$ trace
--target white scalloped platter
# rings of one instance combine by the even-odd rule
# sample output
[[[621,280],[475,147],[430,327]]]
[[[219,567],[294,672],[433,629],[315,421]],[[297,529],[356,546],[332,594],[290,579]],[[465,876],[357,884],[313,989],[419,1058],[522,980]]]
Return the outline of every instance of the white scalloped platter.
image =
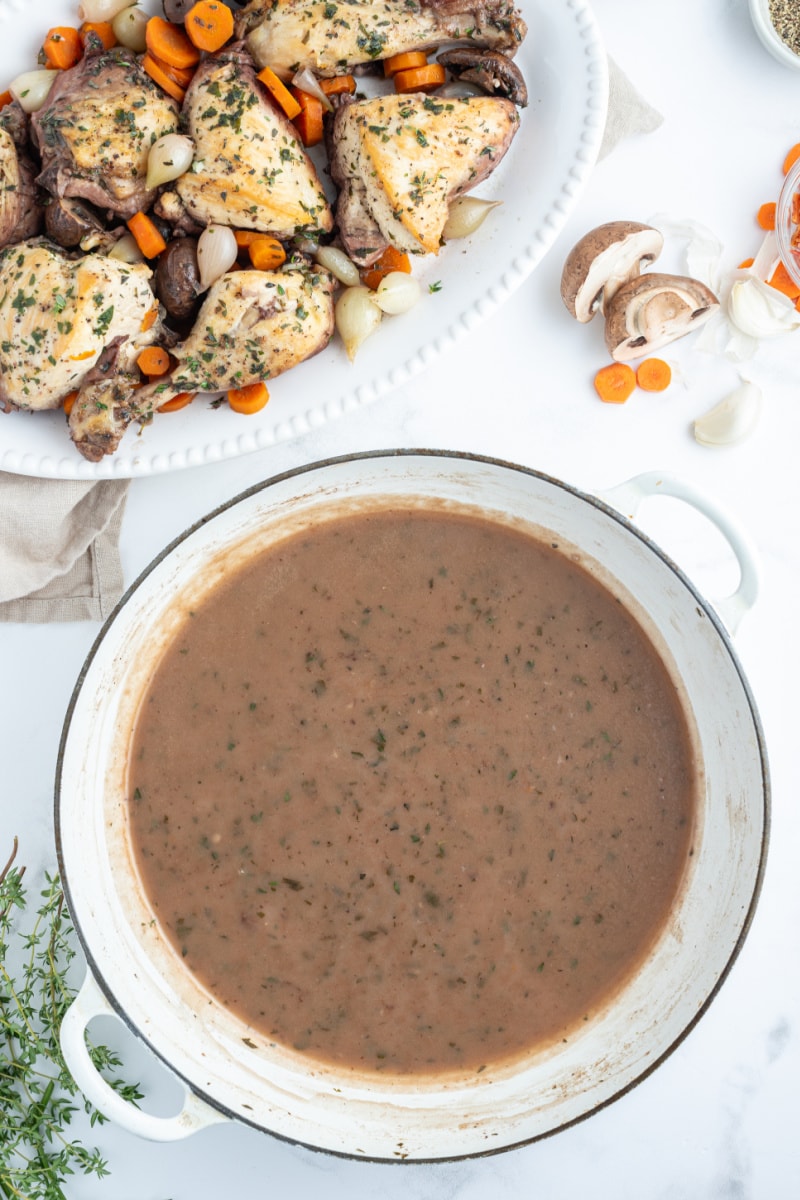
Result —
[[[130,427],[116,454],[95,465],[87,462],[71,444],[62,413],[0,413],[0,469],[30,476],[70,478],[131,477],[171,471],[244,455],[314,429],[403,385],[480,324],[512,295],[545,256],[573,209],[591,173],[603,135],[607,104],[607,62],[592,10],[584,0],[520,0],[530,31],[516,58],[529,88],[529,104],[522,112],[521,127],[502,164],[475,193],[502,203],[470,239],[445,245],[439,254],[414,263],[414,273],[423,286],[423,299],[408,314],[385,319],[351,364],[337,338],[319,355],[270,383],[271,402],[258,415],[242,416],[202,395],[180,412],[158,415],[148,427]],[[36,65],[37,51],[50,25],[76,22],[78,0],[48,0],[47,6],[23,0],[0,0],[0,79],[7,81]],[[146,0],[146,7],[160,11],[155,0]]]

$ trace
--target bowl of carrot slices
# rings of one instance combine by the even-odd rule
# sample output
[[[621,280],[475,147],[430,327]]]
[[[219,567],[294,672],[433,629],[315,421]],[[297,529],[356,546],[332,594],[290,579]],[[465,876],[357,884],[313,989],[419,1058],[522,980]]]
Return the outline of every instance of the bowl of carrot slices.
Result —
[[[791,150],[784,167],[784,180],[775,209],[775,233],[779,252],[782,262],[794,284],[800,289],[800,143]]]

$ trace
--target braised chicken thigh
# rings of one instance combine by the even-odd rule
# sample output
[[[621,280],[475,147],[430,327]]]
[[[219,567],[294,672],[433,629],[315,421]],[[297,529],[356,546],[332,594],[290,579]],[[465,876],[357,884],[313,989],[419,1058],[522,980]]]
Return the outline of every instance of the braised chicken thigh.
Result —
[[[333,279],[327,272],[296,261],[276,271],[243,270],[226,273],[210,288],[188,336],[171,350],[177,366],[164,381],[142,387],[136,401],[142,415],[170,398],[184,391],[216,392],[274,378],[324,349],[333,334]]]
[[[246,38],[247,48],[259,66],[268,65],[285,80],[300,68],[309,68],[320,76],[330,76],[356,66],[411,50],[430,50],[444,43],[463,41],[500,50],[512,56],[526,34],[526,25],[510,0],[394,0],[264,0],[253,0],[237,15],[236,36]]]
[[[487,96],[447,99],[418,95],[387,95],[341,107],[335,117],[331,142],[331,174],[340,189],[336,213],[339,234],[346,250],[359,265],[371,264],[389,244],[413,254],[438,252],[451,200],[485,180],[505,154],[520,124],[517,109],[510,100]]]
[[[233,47],[207,60],[198,68],[183,104],[183,121],[195,147],[195,166],[178,180],[175,189],[182,206],[198,224],[221,223],[242,229],[259,230],[287,240],[301,231],[328,232],[332,227],[332,214],[321,183],[292,123],[267,100],[263,86],[257,81],[251,58],[241,48]]]
[[[59,72],[44,105],[32,118],[32,136],[41,156],[42,170],[37,182],[54,197],[80,197],[93,203],[99,210],[126,219],[151,205],[156,193],[146,187],[148,154],[155,139],[178,129],[179,106],[154,83],[132,51],[118,48],[86,55],[75,67]]]

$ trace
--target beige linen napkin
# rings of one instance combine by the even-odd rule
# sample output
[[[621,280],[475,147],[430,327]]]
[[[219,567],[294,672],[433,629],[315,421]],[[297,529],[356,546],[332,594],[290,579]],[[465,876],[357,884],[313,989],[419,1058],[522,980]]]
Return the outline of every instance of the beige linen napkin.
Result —
[[[121,595],[124,585],[118,549],[118,542],[129,480],[96,482],[31,478],[0,472],[0,620],[7,622],[49,622],[105,619]]]
[[[105,619],[125,588],[117,546],[129,481],[82,482],[28,478],[0,472],[0,620],[8,622],[48,622]],[[646,103],[614,61],[609,59],[609,101],[607,122],[599,157],[604,158],[623,138],[653,131],[662,123],[662,116]]]

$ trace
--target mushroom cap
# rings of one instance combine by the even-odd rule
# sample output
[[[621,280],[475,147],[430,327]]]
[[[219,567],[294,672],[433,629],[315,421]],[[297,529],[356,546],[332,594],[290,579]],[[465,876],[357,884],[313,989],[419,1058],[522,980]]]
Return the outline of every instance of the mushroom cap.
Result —
[[[605,312],[612,297],[624,282],[639,275],[641,269],[654,261],[663,249],[663,236],[656,228],[633,221],[619,220],[600,225],[583,236],[570,252],[563,267],[561,283],[562,300],[569,311],[581,324],[590,321],[597,311]]]
[[[702,326],[720,307],[718,299],[707,286],[694,278],[653,272],[631,279],[618,289],[606,310],[605,341],[613,359],[625,362],[650,353]]]

